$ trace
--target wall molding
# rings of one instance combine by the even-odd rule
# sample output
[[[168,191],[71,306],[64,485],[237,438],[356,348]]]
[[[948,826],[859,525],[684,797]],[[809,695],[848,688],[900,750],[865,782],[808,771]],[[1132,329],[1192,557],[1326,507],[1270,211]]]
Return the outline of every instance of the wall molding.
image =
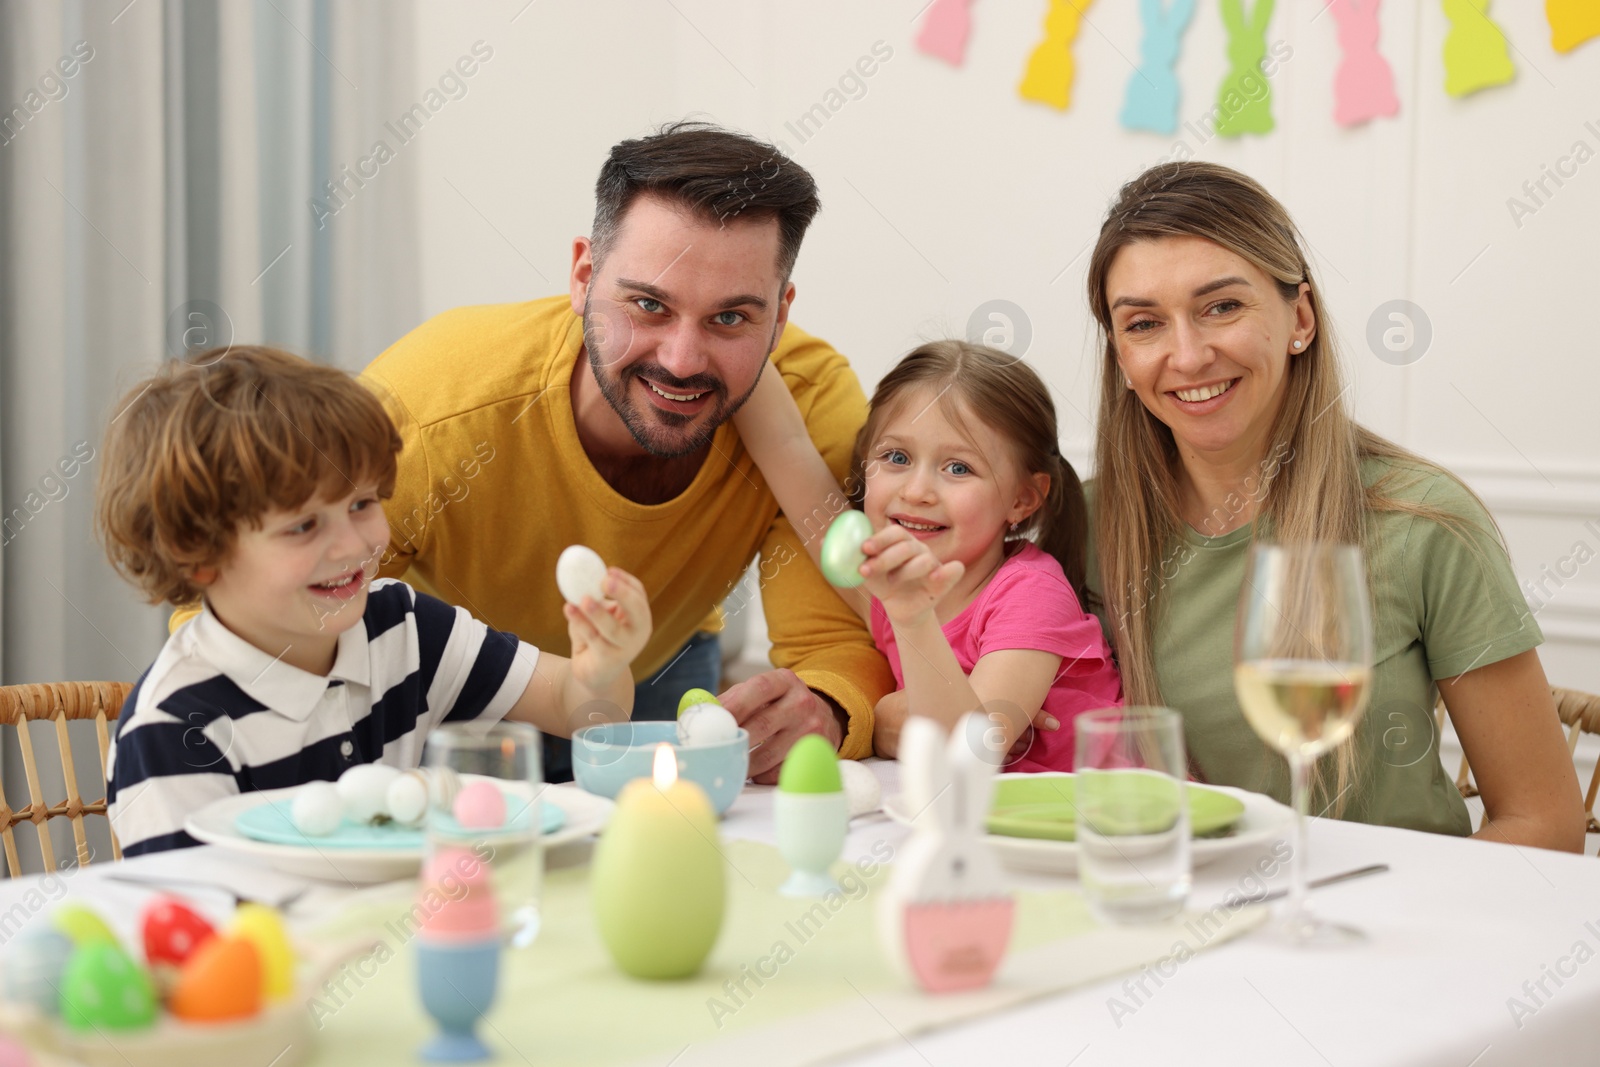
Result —
[[[1435,460],[1469,485],[1497,515],[1504,514],[1568,517],[1580,520],[1600,517],[1600,463],[1541,462],[1536,466],[1521,460],[1511,462],[1461,458],[1455,460],[1442,458]]]

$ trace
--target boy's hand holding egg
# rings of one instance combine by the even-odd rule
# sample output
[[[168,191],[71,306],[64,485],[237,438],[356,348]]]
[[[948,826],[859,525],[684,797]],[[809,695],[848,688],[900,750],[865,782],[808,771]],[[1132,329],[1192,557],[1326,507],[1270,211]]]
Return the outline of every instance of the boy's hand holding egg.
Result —
[[[652,629],[648,597],[639,579],[617,567],[606,568],[599,556],[585,546],[575,545],[565,549],[557,561],[556,582],[567,604],[563,607],[571,643],[571,673],[576,680],[591,690],[603,689],[617,679],[643,649]]]
[[[958,561],[942,563],[929,546],[916,538],[904,527],[892,524],[873,534],[861,547],[868,560],[861,566],[865,587],[882,605],[891,622],[898,626],[918,624],[933,618],[934,606],[956,583],[964,573],[964,565]]]

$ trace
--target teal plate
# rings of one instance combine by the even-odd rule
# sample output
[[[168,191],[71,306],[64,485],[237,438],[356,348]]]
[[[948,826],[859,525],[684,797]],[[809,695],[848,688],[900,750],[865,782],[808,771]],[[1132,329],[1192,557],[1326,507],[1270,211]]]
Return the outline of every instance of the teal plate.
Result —
[[[293,824],[292,813],[293,798],[258,804],[235,818],[235,828],[245,837],[266,843],[325,849],[421,849],[425,839],[424,829],[393,824],[365,825],[345,821],[330,835],[314,838],[303,834]],[[441,829],[448,834],[466,836],[484,836],[488,834],[527,832],[533,821],[525,805],[520,812],[508,819],[508,825],[495,831],[466,831],[449,815],[441,816]],[[553,834],[564,825],[565,817],[561,808],[551,803],[541,803],[541,834]],[[506,796],[508,811],[512,811],[518,802],[509,792]]]
[[[1012,837],[1075,841],[1077,812],[1074,802],[1074,776],[1066,774],[1040,774],[997,780],[994,798],[986,824],[987,830],[993,834]],[[1244,815],[1245,805],[1235,797],[1191,783],[1186,789],[1192,835],[1196,837],[1224,835]],[[1146,832],[1158,831],[1156,811],[1167,806],[1154,794],[1145,799],[1152,814],[1152,823]],[[1136,775],[1129,777],[1128,784],[1136,793],[1147,792],[1139,783],[1156,784],[1157,780]]]

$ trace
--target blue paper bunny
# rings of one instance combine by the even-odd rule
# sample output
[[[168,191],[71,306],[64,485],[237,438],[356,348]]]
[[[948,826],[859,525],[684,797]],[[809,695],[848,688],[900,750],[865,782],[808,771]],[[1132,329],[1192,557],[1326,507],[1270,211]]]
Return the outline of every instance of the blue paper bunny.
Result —
[[[1168,7],[1160,0],[1140,0],[1144,32],[1141,47],[1141,64],[1130,79],[1120,120],[1127,129],[1140,129],[1170,134],[1177,129],[1180,88],[1173,69],[1178,55],[1181,38],[1193,15],[1195,0],[1173,0]]]

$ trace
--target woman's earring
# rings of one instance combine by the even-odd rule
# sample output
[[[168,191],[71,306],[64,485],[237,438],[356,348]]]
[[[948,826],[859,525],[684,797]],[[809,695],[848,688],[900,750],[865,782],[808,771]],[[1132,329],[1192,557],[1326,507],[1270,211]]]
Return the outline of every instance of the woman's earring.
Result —
[[[1131,378],[1125,377],[1125,385],[1127,389],[1133,389],[1133,384]]]
[[[1303,346],[1303,342],[1300,340],[1296,340],[1292,342],[1292,348],[1298,352]]]

